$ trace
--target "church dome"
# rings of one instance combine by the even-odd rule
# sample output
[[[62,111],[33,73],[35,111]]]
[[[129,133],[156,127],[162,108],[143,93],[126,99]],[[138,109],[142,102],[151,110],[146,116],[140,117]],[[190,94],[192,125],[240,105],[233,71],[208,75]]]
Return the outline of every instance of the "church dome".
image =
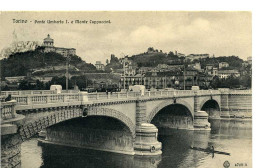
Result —
[[[47,38],[44,38],[44,42],[53,42],[53,39],[49,37],[51,36],[49,35],[48,33]]]

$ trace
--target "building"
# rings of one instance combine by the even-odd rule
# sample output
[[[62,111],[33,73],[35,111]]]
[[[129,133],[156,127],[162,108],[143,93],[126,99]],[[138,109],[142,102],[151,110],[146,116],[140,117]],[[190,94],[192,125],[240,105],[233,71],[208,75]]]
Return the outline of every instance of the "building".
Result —
[[[184,89],[184,85],[185,85],[185,89],[189,89],[193,86],[198,84],[198,71],[192,68],[188,68],[185,72],[181,71],[168,71],[160,72],[156,71],[152,72],[147,72],[144,74],[137,74],[133,76],[126,76],[124,79],[124,76],[121,76],[120,85],[121,88],[124,88],[124,83],[127,90],[130,86],[137,85],[144,85],[146,89],[160,89],[167,88]],[[184,76],[185,78],[185,84],[184,81]]]
[[[45,39],[44,37],[42,48],[41,46],[41,51],[45,53],[53,52],[63,55],[65,57],[69,56],[70,55],[76,55],[76,49],[74,48],[67,48],[55,47],[54,44],[54,40],[50,37],[49,33]]]
[[[190,59],[192,61],[196,59],[202,59],[209,58],[209,54],[189,54],[190,55],[186,56],[186,59]]]
[[[41,82],[46,83],[51,81],[53,77],[37,76],[36,76],[32,78],[36,79],[34,80],[39,80]]]
[[[238,77],[240,77],[240,72],[239,74],[238,70],[219,70],[218,72],[218,76],[223,79],[225,79],[231,76]]]
[[[126,56],[122,61],[124,70],[124,74],[127,76],[132,76],[136,75],[136,73],[137,65],[131,60],[129,60]]]
[[[168,65],[166,64],[159,64],[158,63],[157,68],[162,69],[167,69],[168,67]]]
[[[97,70],[99,70],[104,71],[105,69],[105,65],[100,62],[102,61],[96,61],[96,62],[95,66]]]
[[[247,58],[247,62],[250,64],[252,64],[252,57],[251,56]]]
[[[153,69],[153,67],[140,67],[137,71],[138,74],[145,74],[147,72],[151,72]]]
[[[220,62],[219,65],[219,69],[225,68],[229,67],[229,64],[226,62]]]
[[[199,71],[201,71],[201,64],[199,62],[194,64],[189,64],[188,67],[191,67]]]
[[[210,75],[214,76],[218,76],[218,68],[213,68],[212,70],[212,74]]]
[[[25,76],[15,76],[13,77],[5,77],[5,80],[9,83],[16,83],[21,81],[25,79],[27,77]]]

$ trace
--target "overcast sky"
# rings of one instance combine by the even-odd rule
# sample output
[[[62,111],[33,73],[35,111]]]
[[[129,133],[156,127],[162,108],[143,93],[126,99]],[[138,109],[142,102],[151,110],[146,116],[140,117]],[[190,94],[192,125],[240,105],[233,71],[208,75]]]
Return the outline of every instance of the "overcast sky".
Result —
[[[94,63],[99,60],[105,63],[105,60],[110,58],[111,53],[119,57],[141,53],[146,51],[149,46],[167,52],[176,50],[187,55],[193,53],[206,53],[217,56],[225,56],[236,55],[243,59],[252,55],[251,12],[62,12],[30,12],[8,13],[2,12],[0,15],[0,49],[7,47],[12,43],[14,29],[17,35],[19,41],[38,41],[42,43],[43,40],[49,33],[54,40],[54,46],[61,47],[76,48],[77,55],[87,62]],[[110,20],[111,24],[53,24],[34,24],[34,20],[66,20],[70,21],[79,20]],[[19,23],[13,23],[13,19],[27,19],[29,23],[25,24]]]

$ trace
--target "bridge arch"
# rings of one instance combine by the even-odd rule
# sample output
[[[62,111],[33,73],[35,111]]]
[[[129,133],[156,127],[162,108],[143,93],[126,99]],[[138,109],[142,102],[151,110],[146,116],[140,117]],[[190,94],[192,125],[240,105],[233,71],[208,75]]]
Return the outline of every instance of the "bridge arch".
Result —
[[[183,106],[187,108],[189,111],[192,117],[193,120],[193,112],[192,108],[190,104],[184,100],[180,99],[178,99],[175,104],[173,101],[174,100],[168,100],[164,101],[154,108],[151,112],[147,117],[147,122],[150,123],[157,113],[163,109],[164,108],[170,105],[178,104]]]
[[[201,103],[200,106],[200,110],[206,111],[208,114],[210,119],[211,118],[219,118],[220,116],[220,104],[216,99],[208,98],[204,98]]]
[[[135,126],[131,119],[121,112],[113,109],[107,108],[93,107],[92,107],[85,109],[86,111],[86,116],[102,116],[111,117],[117,119],[125,124],[129,129],[133,137],[135,136]]]
[[[68,120],[80,117],[84,116],[83,115],[83,110],[80,106],[76,106],[74,107],[66,107],[54,109],[54,113],[48,115],[40,118],[31,122],[29,122],[24,125],[20,128],[19,129],[19,133],[21,137],[22,141],[24,141],[30,138],[42,130],[48,127],[59,123]],[[128,117],[121,112],[116,110],[107,108],[89,107],[84,110],[88,109],[87,110],[87,116],[104,116],[111,117],[117,119],[125,124],[129,129],[133,137],[135,136],[135,126],[129,117]]]
[[[206,102],[207,103],[208,101],[212,101],[216,102],[219,107],[220,107],[220,101],[218,99],[214,99],[211,97],[206,97],[200,101],[200,105],[199,109],[202,110],[202,109]]]
[[[81,117],[83,115],[83,111],[81,107],[79,106],[71,106],[67,107],[61,107],[50,109],[48,110],[53,110],[53,113],[50,114],[46,116],[40,118],[36,120],[31,121],[25,124],[21,127],[19,127],[18,132],[19,133],[22,140],[23,141],[24,141],[30,138],[42,130],[50,126],[57,124],[61,122],[75,118]]]

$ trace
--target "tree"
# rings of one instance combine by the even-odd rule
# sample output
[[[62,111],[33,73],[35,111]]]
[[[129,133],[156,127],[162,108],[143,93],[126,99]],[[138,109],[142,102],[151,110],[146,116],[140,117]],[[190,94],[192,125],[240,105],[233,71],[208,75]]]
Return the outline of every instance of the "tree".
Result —
[[[147,51],[150,52],[154,52],[154,48],[153,47],[149,47]]]
[[[210,83],[209,87],[214,88],[215,89],[220,87],[221,83],[221,82],[218,76],[214,76],[211,82]]]

